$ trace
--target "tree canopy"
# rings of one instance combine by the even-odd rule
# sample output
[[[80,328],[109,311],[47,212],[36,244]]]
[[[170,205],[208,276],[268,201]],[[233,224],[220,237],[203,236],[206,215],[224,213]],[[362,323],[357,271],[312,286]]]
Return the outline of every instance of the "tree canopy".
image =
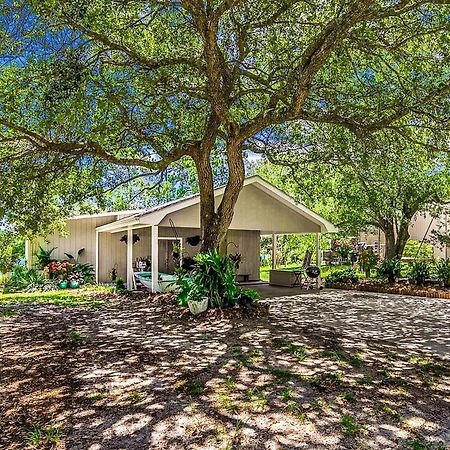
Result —
[[[446,152],[438,152],[426,145],[424,133],[417,131],[406,139],[397,133],[387,130],[380,131],[363,140],[351,133],[329,126],[319,129],[309,127],[305,130],[296,130],[299,142],[307,140],[308,144],[299,149],[284,149],[269,153],[269,160],[288,167],[287,171],[277,171],[271,166],[259,169],[271,176],[272,181],[285,186],[290,184],[291,192],[311,206],[316,207],[348,233],[355,233],[373,227],[381,229],[386,237],[386,257],[401,256],[409,236],[408,229],[415,214],[421,211],[431,210],[435,213],[450,200],[450,155]]]
[[[201,198],[201,219],[205,248],[217,246],[226,233],[245,176],[244,150],[292,138],[287,123],[296,122],[315,124],[336,124],[360,137],[387,127],[402,132],[412,126],[424,126],[441,134],[448,127],[449,44],[446,33],[450,8],[446,1],[398,0],[389,1],[373,0],[276,0],[255,2],[247,0],[166,0],[162,1],[92,0],[9,0],[1,6],[0,47],[2,62],[0,70],[0,156],[2,192],[0,196],[0,213],[16,223],[29,215],[25,206],[33,196],[39,196],[32,215],[36,222],[45,217],[50,207],[63,210],[100,189],[106,175],[125,168],[134,170],[133,176],[154,181],[154,174],[191,159],[195,167]],[[214,201],[213,155],[224,155],[227,166],[227,186],[219,206]],[[25,199],[15,204],[11,197],[20,195]]]

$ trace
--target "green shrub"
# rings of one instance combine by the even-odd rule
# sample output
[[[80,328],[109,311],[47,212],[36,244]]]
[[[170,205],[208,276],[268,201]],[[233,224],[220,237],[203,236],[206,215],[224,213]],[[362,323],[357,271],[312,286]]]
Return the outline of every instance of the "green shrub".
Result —
[[[81,284],[89,284],[93,283],[95,276],[95,272],[92,265],[88,264],[76,263],[74,271],[75,273],[79,274],[79,278],[81,282]]]
[[[39,246],[39,250],[35,254],[36,257],[40,268],[43,269],[51,262],[55,260],[51,257],[51,254],[58,248],[56,247],[55,247],[49,250],[46,250]]]
[[[399,279],[401,272],[401,266],[399,258],[392,258],[390,259],[384,259],[379,265],[377,269],[378,276],[382,278],[386,278],[390,282],[395,282],[398,277]]]
[[[404,250],[403,255],[405,257],[418,258],[422,259],[423,258],[433,258],[433,245],[429,243],[425,242],[421,243],[422,242],[416,240],[410,239],[407,243]]]
[[[429,264],[424,261],[418,261],[413,263],[410,269],[409,274],[409,279],[413,282],[418,285],[424,285],[425,281],[430,275],[430,268]]]
[[[24,257],[25,246],[23,240],[16,237],[8,232],[4,232],[0,231],[0,273],[4,273],[12,271],[13,267],[18,264],[18,261]]]
[[[353,284],[358,282],[358,278],[356,273],[354,269],[350,267],[339,270],[337,270],[331,273],[326,277],[325,281],[327,285],[330,285],[342,283],[348,283]]]
[[[436,266],[436,275],[438,280],[442,282],[446,287],[450,286],[450,260],[448,259],[442,259]]]
[[[116,292],[122,292],[126,290],[126,287],[124,279],[120,277],[116,277],[114,281]]]
[[[5,293],[23,292],[50,291],[58,289],[57,281],[47,279],[39,272],[33,269],[28,269],[22,266],[16,266],[13,270],[12,274],[8,281],[5,283],[4,290]]]

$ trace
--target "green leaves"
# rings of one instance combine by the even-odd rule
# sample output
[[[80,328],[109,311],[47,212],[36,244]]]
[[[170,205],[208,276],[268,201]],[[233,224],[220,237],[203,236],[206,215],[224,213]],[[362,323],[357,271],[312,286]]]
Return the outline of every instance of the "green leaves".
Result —
[[[225,158],[226,143],[231,139],[247,144],[250,138],[264,135],[274,145],[282,139],[297,144],[303,131],[288,129],[285,124],[299,119],[301,126],[322,128],[322,124],[338,124],[360,137],[400,123],[408,135],[407,127],[427,129],[429,144],[443,145],[448,127],[449,60],[448,21],[450,6],[436,2],[349,2],[345,0],[298,2],[288,0],[272,1],[210,2],[211,12],[197,2],[115,2],[99,0],[30,0],[8,2],[0,7],[0,29],[2,62],[0,73],[0,166],[4,183],[0,198],[0,215],[10,223],[36,232],[96,193],[106,173],[120,165],[156,172],[178,164],[182,167],[201,150],[215,165],[234,164]],[[363,144],[348,132],[338,133],[325,125],[327,145],[319,149],[329,155],[328,173],[341,163],[343,153],[337,158],[333,149],[335,144],[350,149],[345,156],[362,166],[372,161],[366,150],[374,143]],[[328,182],[327,190],[345,189],[352,205],[356,207],[361,196],[346,174]],[[386,196],[365,192],[365,201],[375,205]],[[301,144],[322,144],[308,134]],[[331,211],[334,206],[325,200],[322,206]],[[315,189],[316,182],[310,178],[308,189]],[[383,139],[374,146],[384,146],[389,139]],[[29,213],[24,207],[36,199]],[[274,126],[277,134],[264,134]],[[368,170],[361,176],[372,178]],[[13,198],[22,197],[16,206]],[[375,164],[381,167],[383,156]]]

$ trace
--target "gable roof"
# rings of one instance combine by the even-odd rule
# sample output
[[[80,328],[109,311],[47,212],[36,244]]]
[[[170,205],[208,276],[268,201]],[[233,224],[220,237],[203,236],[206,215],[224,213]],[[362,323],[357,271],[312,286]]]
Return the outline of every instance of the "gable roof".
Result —
[[[147,209],[143,211],[138,211],[114,222],[97,227],[97,231],[102,232],[115,232],[122,231],[131,226],[132,228],[147,227],[153,225],[159,225],[164,218],[168,215],[199,204],[200,200],[199,194],[196,194],[176,200]],[[259,176],[254,176],[244,179],[244,187],[248,186],[252,186],[262,191],[270,197],[286,207],[290,210],[317,225],[322,233],[333,233],[338,231],[334,225],[319,215],[302,204],[295,202],[292,198],[276,187],[263,179]],[[220,197],[225,192],[225,186],[215,189],[215,197]]]

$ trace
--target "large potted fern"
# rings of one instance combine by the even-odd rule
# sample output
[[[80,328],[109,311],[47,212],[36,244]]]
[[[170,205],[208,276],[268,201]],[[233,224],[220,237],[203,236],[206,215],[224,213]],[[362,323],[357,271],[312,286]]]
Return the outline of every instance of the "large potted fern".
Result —
[[[180,288],[178,296],[178,302],[180,306],[188,306],[193,314],[197,314],[206,310],[208,306],[215,308],[220,308],[234,306],[240,298],[241,291],[237,285],[235,277],[235,266],[232,260],[227,256],[221,256],[216,249],[210,252],[197,254],[194,258],[195,263],[192,269],[188,272],[181,272],[178,281]]]

